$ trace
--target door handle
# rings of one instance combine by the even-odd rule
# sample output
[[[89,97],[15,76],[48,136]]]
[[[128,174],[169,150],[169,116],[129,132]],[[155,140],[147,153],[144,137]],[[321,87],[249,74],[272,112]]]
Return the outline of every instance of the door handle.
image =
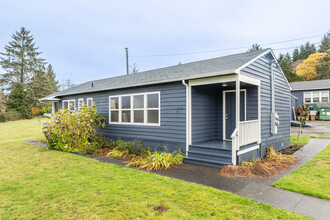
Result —
[[[228,117],[228,114],[225,114],[225,118],[227,121]]]

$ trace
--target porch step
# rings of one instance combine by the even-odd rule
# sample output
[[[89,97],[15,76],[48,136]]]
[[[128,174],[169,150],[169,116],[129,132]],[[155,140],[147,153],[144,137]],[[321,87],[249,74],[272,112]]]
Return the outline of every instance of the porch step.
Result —
[[[232,160],[231,157],[231,152],[226,152],[224,153],[220,151],[215,153],[214,152],[210,152],[205,150],[204,151],[198,150],[189,150],[188,153],[188,158],[192,157],[194,158],[207,159],[211,160],[220,161],[229,162],[229,164]]]
[[[198,165],[211,167],[220,168],[224,167],[225,165],[229,165],[232,163],[228,162],[220,161],[207,159],[191,157],[187,158],[186,156],[184,159],[184,163],[186,163]]]
[[[216,154],[227,154],[231,155],[231,149],[225,148],[221,148],[217,146],[207,146],[195,144],[189,146],[189,151],[193,151],[206,152]]]

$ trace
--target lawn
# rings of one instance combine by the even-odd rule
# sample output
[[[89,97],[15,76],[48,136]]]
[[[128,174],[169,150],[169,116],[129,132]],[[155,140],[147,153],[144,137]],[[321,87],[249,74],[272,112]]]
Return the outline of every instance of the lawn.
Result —
[[[316,157],[288,175],[282,178],[273,184],[273,186],[293,191],[304,194],[322,198],[330,200],[330,148],[329,144],[324,150],[319,153]]]
[[[306,145],[309,141],[311,138],[310,136],[306,135],[300,135],[300,139],[299,143],[300,142],[299,144],[302,146]],[[290,145],[293,146],[298,144],[298,135],[290,135]]]
[[[150,219],[154,218],[169,219],[195,219],[204,218],[227,219],[299,219],[304,217],[269,205],[252,201],[233,194],[208,187],[141,171],[103,163],[77,155],[52,150],[22,142],[21,140],[26,139],[42,138],[41,130],[42,120],[39,119],[0,123],[0,219],[81,219],[129,219],[133,218]],[[161,213],[155,211],[154,207],[160,204],[166,205],[168,211]]]

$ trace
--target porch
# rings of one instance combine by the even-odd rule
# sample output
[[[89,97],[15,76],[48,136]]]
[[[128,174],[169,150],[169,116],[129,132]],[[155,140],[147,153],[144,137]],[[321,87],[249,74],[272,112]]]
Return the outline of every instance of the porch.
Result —
[[[230,164],[236,164],[240,162],[241,155],[259,149],[261,140],[260,123],[260,82],[247,77],[235,75],[230,75],[226,76],[210,78],[199,81],[194,79],[189,82],[189,109],[188,114],[189,120],[188,142],[185,162],[208,166],[219,167]]]

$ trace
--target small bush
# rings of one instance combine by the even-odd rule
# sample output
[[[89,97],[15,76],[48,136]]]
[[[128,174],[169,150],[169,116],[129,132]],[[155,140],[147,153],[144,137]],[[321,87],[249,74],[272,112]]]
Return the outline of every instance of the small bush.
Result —
[[[184,155],[179,151],[173,153],[163,152],[159,152],[157,151],[153,152],[149,151],[147,156],[145,157],[137,157],[133,158],[129,164],[127,166],[137,167],[139,169],[145,169],[148,171],[154,171],[165,170],[173,168],[182,163]]]
[[[94,149],[98,146],[90,146],[95,138],[97,127],[105,127],[104,117],[98,113],[95,106],[90,106],[88,107],[83,105],[81,110],[72,112],[65,110],[60,110],[54,114],[50,122],[45,122],[43,130],[47,141],[47,144],[50,149],[54,149],[69,152],[83,152],[87,148]]]
[[[129,154],[131,153],[127,150],[120,150],[117,148],[113,149],[113,150],[109,152],[107,156],[110,157],[122,159],[126,159],[131,157],[135,155]]]
[[[115,143],[115,148],[119,151],[127,151],[130,155],[137,156],[144,156],[148,154],[148,152],[152,150],[151,148],[146,145],[141,144],[141,141],[139,140],[135,140],[132,142],[126,142],[118,138],[116,142]]]
[[[12,110],[6,110],[8,111],[4,111],[0,112],[0,122],[13,121],[24,119],[26,118],[19,113],[19,112]]]

